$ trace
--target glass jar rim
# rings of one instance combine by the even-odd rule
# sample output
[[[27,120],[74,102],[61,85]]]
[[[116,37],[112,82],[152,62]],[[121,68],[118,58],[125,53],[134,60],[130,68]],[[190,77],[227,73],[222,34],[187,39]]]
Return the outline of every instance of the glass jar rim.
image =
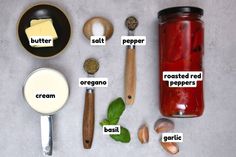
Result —
[[[172,7],[164,9],[158,12],[158,18],[161,18],[159,17],[172,14],[179,13],[196,13],[202,16],[204,11],[202,11],[204,10],[198,7],[186,6],[180,6],[178,7]]]

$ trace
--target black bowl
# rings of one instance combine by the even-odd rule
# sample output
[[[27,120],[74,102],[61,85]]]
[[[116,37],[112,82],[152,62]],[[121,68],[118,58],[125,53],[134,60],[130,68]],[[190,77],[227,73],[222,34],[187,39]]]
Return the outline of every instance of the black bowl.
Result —
[[[42,4],[34,6],[25,12],[21,18],[18,25],[18,35],[21,42],[23,46],[27,51],[36,56],[41,57],[50,57],[56,55],[62,51],[66,46],[70,38],[71,32],[70,24],[66,16],[61,10],[54,6],[46,4]],[[30,21],[33,19],[44,19],[46,18],[51,18],[53,22],[53,24],[58,36],[58,39],[54,40],[54,46],[52,47],[35,48],[30,46],[29,43],[25,30],[26,28],[30,27]]]

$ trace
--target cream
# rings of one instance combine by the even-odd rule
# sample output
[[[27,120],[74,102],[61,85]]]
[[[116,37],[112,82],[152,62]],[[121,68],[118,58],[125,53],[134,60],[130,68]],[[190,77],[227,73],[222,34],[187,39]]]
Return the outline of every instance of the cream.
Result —
[[[47,68],[41,68],[32,73],[29,78],[28,78],[24,87],[24,95],[26,100],[31,107],[38,112],[44,114],[48,115],[52,114],[62,108],[63,106],[66,102],[69,95],[69,89],[68,84],[64,76],[59,72],[55,70]]]

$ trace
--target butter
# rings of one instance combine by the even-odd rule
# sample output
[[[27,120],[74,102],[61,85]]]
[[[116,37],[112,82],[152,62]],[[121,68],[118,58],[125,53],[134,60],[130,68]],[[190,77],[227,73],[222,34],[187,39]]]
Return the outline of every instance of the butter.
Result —
[[[52,22],[52,19],[34,19],[30,21],[30,26],[33,26],[39,24],[43,22],[50,21]]]
[[[42,22],[38,24],[32,26],[26,29],[25,32],[28,38],[29,40],[31,36],[51,36],[54,40],[58,38],[57,34],[54,27],[52,23],[52,21],[48,20],[44,21],[46,22]]]

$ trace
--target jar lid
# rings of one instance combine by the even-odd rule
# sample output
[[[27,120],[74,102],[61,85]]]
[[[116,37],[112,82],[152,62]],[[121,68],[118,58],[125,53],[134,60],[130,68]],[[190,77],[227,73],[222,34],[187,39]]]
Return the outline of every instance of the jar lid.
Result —
[[[165,15],[176,13],[196,13],[202,15],[203,15],[203,9],[197,7],[185,6],[181,6],[179,7],[173,7],[164,9],[158,12],[158,17]]]

